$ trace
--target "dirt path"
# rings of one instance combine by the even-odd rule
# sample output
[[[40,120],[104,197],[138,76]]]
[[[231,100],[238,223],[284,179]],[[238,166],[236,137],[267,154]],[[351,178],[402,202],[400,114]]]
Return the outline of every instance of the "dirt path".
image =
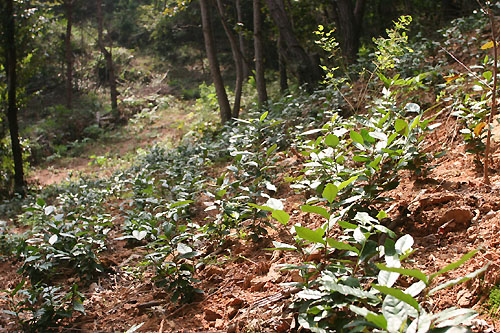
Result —
[[[182,108],[169,109],[141,114],[129,122],[125,127],[113,130],[109,139],[101,139],[86,146],[80,156],[59,158],[35,167],[29,174],[28,182],[42,187],[63,182],[67,179],[81,176],[96,177],[96,178],[109,176],[119,168],[125,168],[133,163],[134,156],[142,149],[159,144],[167,146],[173,145],[180,140],[185,132],[182,124],[191,117],[185,105],[181,104]]]

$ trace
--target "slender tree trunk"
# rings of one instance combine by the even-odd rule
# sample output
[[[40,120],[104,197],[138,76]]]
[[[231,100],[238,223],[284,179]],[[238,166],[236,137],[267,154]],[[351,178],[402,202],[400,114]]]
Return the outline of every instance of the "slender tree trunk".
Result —
[[[279,30],[280,35],[283,39],[286,45],[286,51],[285,55],[287,59],[287,63],[292,71],[297,77],[300,84],[307,84],[307,87],[310,91],[314,87],[321,78],[321,72],[313,63],[311,59],[299,43],[293,31],[291,23],[286,13],[283,0],[265,0],[268,6],[273,20]]]
[[[15,40],[15,21],[13,0],[7,0],[6,7],[6,20],[7,26],[5,27],[7,46],[7,69],[8,101],[7,118],[9,123],[9,127],[14,164],[14,182],[15,188],[14,190],[24,196],[25,192],[25,187],[22,154],[22,148],[19,139],[19,131],[17,117],[17,100],[16,91],[17,85],[16,66],[17,60]]]
[[[337,27],[341,36],[342,49],[344,57],[348,63],[353,63],[357,58],[362,21],[366,0],[357,0],[355,5],[353,5],[352,0],[334,0],[334,7],[336,11],[336,15],[335,15]]]
[[[280,89],[281,93],[285,93],[288,89],[288,85],[287,70],[286,60],[284,54],[285,50],[285,46],[282,38],[279,35],[278,40],[278,47],[279,65],[280,85]]]
[[[222,2],[221,0],[216,0],[217,9],[224,29],[227,36],[229,40],[235,65],[236,73],[235,92],[235,96],[232,114],[232,118],[238,118],[241,104],[241,100],[243,79],[243,57],[240,51],[237,39],[232,30],[228,27],[225,13]]]
[[[260,0],[253,0],[254,41],[255,65],[255,75],[256,85],[258,96],[258,102],[260,106],[264,105],[267,102],[268,98],[266,86],[264,60],[261,27],[262,29],[261,6]]]
[[[220,109],[221,122],[224,123],[231,119],[231,110],[221,74],[219,64],[216,53],[212,28],[210,18],[210,14],[207,0],[200,0],[200,5],[202,21],[202,26],[206,50],[211,74],[215,87]]]
[[[73,66],[73,62],[71,42],[72,25],[73,7],[73,0],[66,0],[64,3],[66,14],[67,23],[66,30],[65,40],[66,56],[66,105],[68,109],[72,108],[73,82],[72,75]]]
[[[110,45],[110,51],[107,50],[104,44],[103,37],[103,23],[102,4],[102,0],[96,0],[96,14],[98,22],[98,45],[105,59],[108,72],[108,76],[110,88],[110,92],[111,106],[113,111],[116,112],[118,108],[118,94],[116,85],[116,81],[113,62],[112,57],[112,45]]]
[[[238,35],[240,51],[244,59],[246,59],[247,55],[245,40],[242,32],[239,32]],[[243,17],[241,5],[241,0],[236,0],[236,2],[237,18],[238,22],[243,23]],[[243,63],[243,79],[245,80],[249,77],[250,73],[250,67],[246,60]]]

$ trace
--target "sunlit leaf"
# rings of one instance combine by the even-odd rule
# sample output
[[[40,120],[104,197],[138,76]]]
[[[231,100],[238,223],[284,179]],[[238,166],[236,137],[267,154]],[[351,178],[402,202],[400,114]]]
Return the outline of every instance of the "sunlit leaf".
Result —
[[[359,250],[355,247],[343,242],[335,241],[337,240],[330,238],[326,238],[327,242],[330,247],[340,250],[345,250],[354,252],[358,254],[359,254]]]
[[[56,243],[58,239],[58,236],[59,235],[55,234],[51,236],[48,241],[49,244],[52,245]]]
[[[358,176],[354,176],[352,177],[338,185],[338,189],[339,191],[341,190],[353,182],[358,178]]]
[[[492,48],[494,46],[494,42],[492,41],[490,41],[486,43],[481,46],[481,49],[485,50],[486,49]]]
[[[322,194],[323,198],[327,199],[329,203],[332,203],[335,199],[339,190],[338,190],[337,186],[334,185],[330,183],[328,183],[325,187]]]
[[[285,225],[287,224],[290,218],[289,214],[282,210],[274,210],[272,213],[272,217],[282,224]]]
[[[265,112],[261,115],[259,120],[261,121],[259,122],[263,122],[267,117],[269,112],[267,111]]]
[[[322,228],[318,228],[317,230],[313,230],[308,228],[299,226],[295,226],[295,230],[298,236],[303,239],[309,241],[316,243],[325,244],[327,242],[323,239],[324,231]]]
[[[337,136],[332,134],[328,134],[325,138],[325,144],[332,148],[336,147],[339,143],[340,142],[338,137]]]
[[[318,214],[327,219],[328,221],[330,217],[330,215],[327,210],[323,207],[307,205],[303,205],[300,207],[302,211],[312,213]]]
[[[486,271],[489,266],[489,264],[488,264],[483,267],[462,277],[447,281],[444,283],[436,287],[429,291],[429,295],[431,295],[435,293],[440,290],[465,282],[471,279],[476,277]]]
[[[459,267],[464,263],[473,257],[478,251],[479,250],[473,250],[463,256],[457,261],[446,266],[442,269],[435,273],[430,275],[429,278],[430,281],[439,275],[445,274],[446,273]]]
[[[353,130],[351,130],[350,133],[350,137],[353,141],[358,143],[362,145],[364,144],[364,140],[361,134],[360,134]]]
[[[426,275],[419,270],[415,269],[408,269],[393,267],[388,267],[382,264],[377,263],[376,265],[379,269],[387,271],[392,272],[398,273],[406,276],[410,276],[418,279],[422,281],[427,284],[428,283],[428,279]]]
[[[147,236],[147,231],[143,230],[139,231],[140,230],[133,230],[132,235],[135,239],[139,240],[139,241],[143,239]]]
[[[417,301],[411,296],[398,289],[394,288],[387,287],[379,285],[372,285],[373,288],[387,295],[390,295],[408,304],[418,311],[419,309],[419,305]]]

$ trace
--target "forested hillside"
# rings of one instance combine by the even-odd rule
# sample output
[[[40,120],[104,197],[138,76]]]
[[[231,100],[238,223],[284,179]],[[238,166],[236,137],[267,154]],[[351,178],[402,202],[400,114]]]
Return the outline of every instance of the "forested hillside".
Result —
[[[338,0],[334,1],[242,0],[94,0],[1,0],[0,15],[0,332],[481,332],[499,332],[500,290],[498,234],[500,230],[500,119],[497,114],[499,2],[492,1],[438,0]]]

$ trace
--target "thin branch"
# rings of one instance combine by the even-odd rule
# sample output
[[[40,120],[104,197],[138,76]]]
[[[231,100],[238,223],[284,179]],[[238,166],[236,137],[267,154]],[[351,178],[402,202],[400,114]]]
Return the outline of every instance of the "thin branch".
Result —
[[[494,53],[494,63],[493,70],[494,84],[492,94],[492,102],[491,111],[489,115],[488,122],[488,127],[487,140],[485,152],[484,173],[484,180],[485,184],[490,185],[489,175],[488,174],[489,164],[489,160],[491,141],[491,124],[496,113],[496,95],[497,85],[498,59],[497,40],[495,27],[493,14],[491,12],[488,8],[487,15],[489,16],[492,33],[492,37]]]
[[[463,67],[475,78],[482,84],[486,86],[491,90],[493,89],[490,85],[481,78],[474,72],[465,64],[457,58],[457,57],[447,50],[445,48],[442,47],[440,48],[444,51],[449,55],[459,64]]]

